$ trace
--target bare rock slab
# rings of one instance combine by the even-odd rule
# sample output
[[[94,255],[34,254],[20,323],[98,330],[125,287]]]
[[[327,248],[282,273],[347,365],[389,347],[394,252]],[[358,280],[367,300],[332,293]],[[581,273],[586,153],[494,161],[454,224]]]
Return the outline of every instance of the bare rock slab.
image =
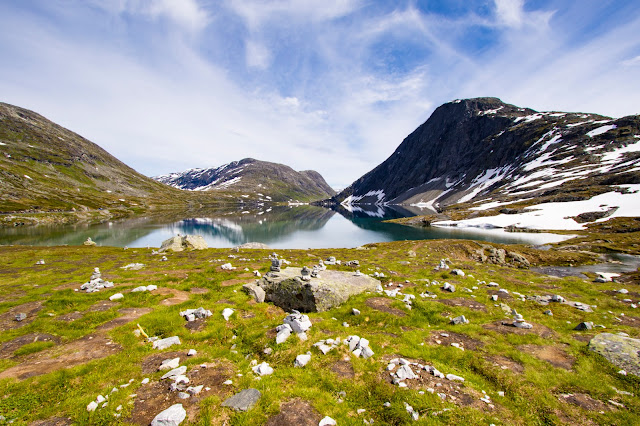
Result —
[[[347,272],[327,270],[323,271],[320,277],[305,281],[301,279],[301,268],[293,268],[289,267],[278,272],[269,272],[256,283],[265,291],[265,301],[273,303],[286,311],[313,312],[321,312],[326,311],[343,303],[351,296],[368,291],[375,291],[380,284],[379,280],[366,275],[357,275],[351,272]]]
[[[609,333],[603,333],[596,336],[590,341],[589,346],[590,350],[600,354],[610,362],[619,368],[623,369],[629,373],[640,376],[640,340]]]
[[[178,236],[172,237],[162,242],[160,252],[171,250],[175,252],[180,251],[187,249],[193,249],[198,250],[207,249],[208,245],[202,236],[196,235],[188,235],[186,236]]]
[[[221,406],[229,407],[237,411],[247,411],[253,407],[261,397],[261,393],[257,389],[252,388],[246,389],[234,395],[223,402]]]
[[[186,417],[186,411],[181,404],[175,404],[158,414],[151,422],[151,426],[179,426]]]

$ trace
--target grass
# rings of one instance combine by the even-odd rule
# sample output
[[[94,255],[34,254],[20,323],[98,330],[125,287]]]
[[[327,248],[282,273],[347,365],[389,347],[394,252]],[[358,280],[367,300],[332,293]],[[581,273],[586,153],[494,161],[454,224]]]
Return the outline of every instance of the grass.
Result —
[[[578,322],[588,320],[605,325],[607,332],[624,332],[637,339],[640,334],[640,322],[634,327],[618,322],[614,317],[638,315],[628,304],[603,292],[622,287],[615,283],[597,284],[574,277],[555,279],[524,270],[475,262],[469,255],[473,243],[454,241],[408,241],[370,245],[367,250],[334,249],[277,250],[293,266],[311,265],[332,255],[344,261],[358,259],[362,273],[384,272],[383,284],[404,283],[403,293],[417,296],[410,311],[399,298],[389,305],[406,313],[402,318],[370,307],[367,300],[380,294],[362,294],[327,312],[308,314],[314,324],[303,343],[294,336],[279,346],[271,334],[287,313],[268,303],[256,304],[241,290],[242,283],[227,286],[225,281],[240,278],[250,282],[252,269],[268,272],[267,250],[244,250],[239,254],[223,248],[169,254],[165,263],[149,250],[100,247],[0,247],[0,318],[10,318],[13,311],[39,303],[40,309],[18,326],[0,332],[0,347],[30,333],[49,333],[60,340],[29,343],[0,358],[0,371],[60,356],[65,346],[91,336],[104,336],[121,349],[111,355],[19,380],[12,378],[0,379],[0,414],[20,425],[55,417],[71,418],[76,424],[117,424],[136,415],[137,398],[129,395],[146,392],[141,380],[148,376],[154,384],[163,373],[144,371],[145,359],[158,353],[134,333],[138,323],[148,334],[163,337],[178,335],[183,342],[177,350],[197,349],[195,358],[180,357],[191,372],[204,362],[227,365],[233,385],[219,385],[197,402],[186,424],[262,424],[279,412],[281,403],[297,398],[308,401],[321,416],[331,416],[341,424],[363,424],[364,419],[380,424],[399,425],[413,423],[403,404],[409,404],[421,414],[417,424],[589,424],[639,424],[640,403],[636,397],[617,393],[615,389],[638,394],[640,378],[617,374],[618,369],[587,349],[582,333],[572,330]],[[461,390],[472,395],[489,394],[496,408],[460,405],[427,392],[425,388],[403,389],[385,382],[387,360],[396,357],[412,358],[466,378]],[[542,306],[532,301],[509,300],[504,302],[524,315],[527,321],[550,328],[552,336],[504,333],[485,325],[510,318],[489,297],[488,288],[478,282],[493,281],[509,291],[531,296],[557,293],[574,300],[599,306],[590,314],[565,305]],[[323,356],[311,345],[321,339],[344,337],[353,334],[368,338],[376,355],[367,360],[354,358],[343,345]],[[220,406],[229,395],[249,387],[256,387],[263,395],[257,406],[244,414]],[[95,266],[117,287],[90,294],[73,291],[88,279]],[[188,330],[178,312],[202,306],[214,313],[199,330]],[[432,342],[432,333],[456,333],[477,343],[477,348],[462,350]],[[176,292],[188,292],[188,301],[170,306],[164,304],[171,294],[129,293],[133,287],[151,284]],[[574,364],[570,370],[555,366],[526,349],[530,347],[553,347]],[[560,394],[585,394],[602,403],[603,410],[588,410],[560,400]],[[152,308],[152,312],[105,332],[100,327],[123,315],[123,309]],[[468,274],[463,278],[433,269],[445,256]],[[276,372],[257,381],[251,369],[251,360],[268,362]],[[485,306],[486,312],[437,302],[453,297],[468,299]],[[566,262],[565,254],[551,250],[535,256],[537,263]],[[89,414],[85,407],[100,394],[110,396],[108,405]],[[335,364],[349,358],[354,377],[342,377],[333,371]],[[295,356],[311,351],[311,362],[304,368],[293,367]],[[465,314],[471,324],[456,326],[449,324],[449,317]],[[458,290],[452,296],[439,289],[444,280],[455,284]],[[125,293],[125,298],[98,310],[115,292]],[[141,271],[124,271],[121,266],[137,262],[147,265]],[[222,318],[221,311],[228,306],[236,310],[227,323]],[[494,360],[504,358],[519,369],[501,368]],[[229,261],[238,269],[222,272],[220,265]],[[421,299],[419,293],[434,292],[438,299]],[[111,390],[134,379],[129,386],[110,395]],[[624,409],[612,407],[610,399],[626,405]],[[637,284],[624,284],[631,291],[638,291]],[[352,307],[361,310],[360,316],[352,316]],[[335,265],[335,269],[350,271],[350,267]],[[207,293],[192,292],[194,288],[207,289]],[[270,356],[263,353],[265,347],[274,350]],[[470,294],[462,288],[479,287]],[[416,251],[416,257],[408,257],[409,250]],[[554,316],[541,314],[551,308]],[[46,265],[33,265],[42,258]]]

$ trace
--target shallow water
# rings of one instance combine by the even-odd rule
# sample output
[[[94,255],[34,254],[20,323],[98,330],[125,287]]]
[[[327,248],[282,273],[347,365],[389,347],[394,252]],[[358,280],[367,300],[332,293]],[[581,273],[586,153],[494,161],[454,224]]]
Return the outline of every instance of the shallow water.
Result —
[[[585,272],[594,273],[614,273],[621,274],[627,272],[633,272],[640,268],[640,256],[636,256],[623,254],[609,254],[601,256],[602,263],[587,265],[562,267],[558,266],[548,267],[532,267],[530,270],[548,275],[560,277],[574,276],[586,278]]]
[[[351,248],[370,243],[404,240],[445,239],[470,239],[509,244],[519,243],[537,245],[560,241],[568,236],[540,233],[510,233],[499,230],[440,228],[416,228],[382,222],[382,220],[413,215],[404,209],[375,207],[374,211],[347,212],[343,215],[326,208],[311,206],[267,206],[257,209],[237,209],[202,212],[193,212],[161,217],[143,217],[94,225],[19,227],[0,229],[0,245],[80,245],[89,237],[99,245],[122,247],[159,247],[164,240],[177,234],[195,234],[203,236],[210,247],[232,247],[248,242],[262,242],[273,248]]]

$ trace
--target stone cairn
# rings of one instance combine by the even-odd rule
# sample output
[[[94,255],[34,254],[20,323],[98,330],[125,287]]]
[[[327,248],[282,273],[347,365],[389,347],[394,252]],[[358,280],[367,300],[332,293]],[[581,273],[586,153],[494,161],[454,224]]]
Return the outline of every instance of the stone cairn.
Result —
[[[103,288],[108,288],[113,287],[113,283],[108,281],[103,280],[101,277],[101,273],[98,267],[96,267],[93,272],[90,278],[89,282],[85,283],[80,288],[81,290],[85,290],[87,293],[96,292]]]
[[[304,266],[301,270],[301,279],[304,281],[309,281],[311,280],[311,276],[312,270],[310,269],[306,266]]]
[[[279,259],[277,254],[276,253],[272,253],[270,257],[271,261],[271,264],[270,271],[275,272],[280,272],[281,270],[282,261]]]
[[[514,322],[511,324],[515,327],[525,329],[529,329],[533,328],[532,324],[525,322],[525,321],[522,315],[518,313],[514,310],[513,309],[512,313],[514,316]]]

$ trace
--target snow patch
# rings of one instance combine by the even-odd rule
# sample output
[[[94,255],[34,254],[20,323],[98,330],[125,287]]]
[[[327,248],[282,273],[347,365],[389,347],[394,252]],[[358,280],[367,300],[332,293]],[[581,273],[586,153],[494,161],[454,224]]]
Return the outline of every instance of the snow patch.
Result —
[[[605,125],[607,126],[602,126],[588,132],[586,136],[593,138],[592,137],[603,134],[613,129],[617,128],[617,126],[615,125]]]

